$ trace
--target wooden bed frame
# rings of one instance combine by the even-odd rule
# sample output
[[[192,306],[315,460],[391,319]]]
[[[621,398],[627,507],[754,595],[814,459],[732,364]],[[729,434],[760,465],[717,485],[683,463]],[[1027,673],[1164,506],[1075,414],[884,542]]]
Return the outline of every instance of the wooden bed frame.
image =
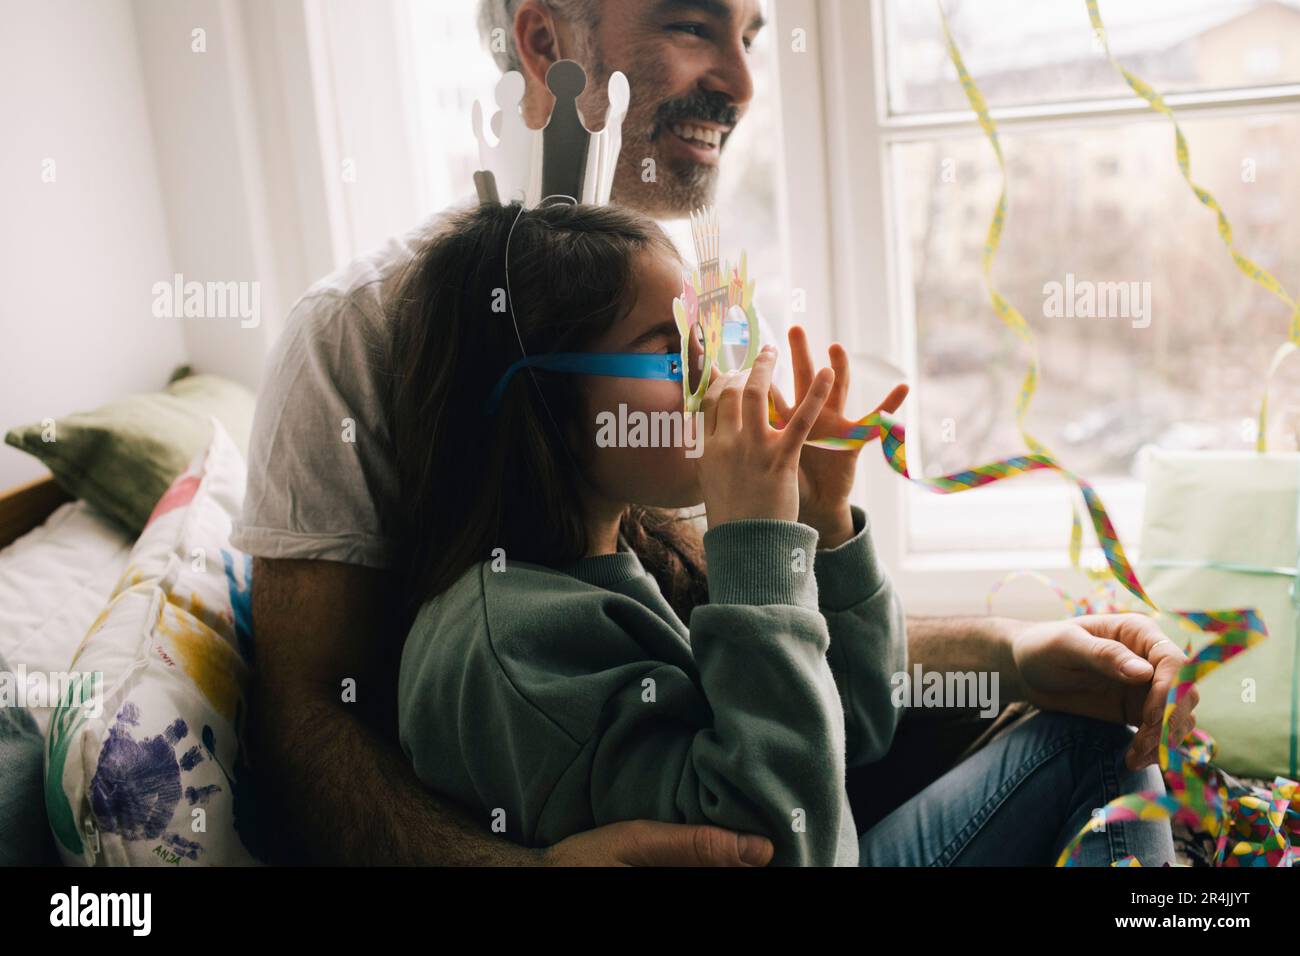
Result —
[[[52,476],[46,476],[9,489],[0,493],[0,548],[4,547],[45,521],[52,512],[62,504],[73,499],[55,481]]]

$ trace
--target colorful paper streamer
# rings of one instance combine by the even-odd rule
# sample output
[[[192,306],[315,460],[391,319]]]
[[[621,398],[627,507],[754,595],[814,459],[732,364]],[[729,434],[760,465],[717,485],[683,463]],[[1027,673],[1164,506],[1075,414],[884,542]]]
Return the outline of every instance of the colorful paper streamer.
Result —
[[[1109,576],[1097,586],[1091,594],[1077,599],[1057,581],[1049,576],[1033,570],[1010,571],[992,586],[986,598],[986,609],[990,615],[994,613],[993,600],[999,591],[1014,580],[1029,579],[1036,581],[1056,594],[1065,606],[1070,616],[1078,616],[1092,614],[1119,613],[1127,609],[1120,607],[1113,580]]]

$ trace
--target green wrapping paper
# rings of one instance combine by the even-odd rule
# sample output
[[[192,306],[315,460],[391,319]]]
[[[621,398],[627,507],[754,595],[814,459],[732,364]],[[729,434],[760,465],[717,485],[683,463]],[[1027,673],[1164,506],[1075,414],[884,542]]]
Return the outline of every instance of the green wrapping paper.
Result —
[[[1297,776],[1297,713],[1300,709],[1300,634],[1297,630],[1297,562],[1300,557],[1300,455],[1291,453],[1154,451],[1151,457],[1137,570],[1150,595],[1164,608],[1256,607],[1273,638],[1221,666],[1198,683],[1197,726],[1210,734],[1218,745],[1216,764],[1231,774],[1254,777]],[[1161,618],[1163,628],[1181,646],[1199,650],[1212,636],[1185,628],[1169,618]]]

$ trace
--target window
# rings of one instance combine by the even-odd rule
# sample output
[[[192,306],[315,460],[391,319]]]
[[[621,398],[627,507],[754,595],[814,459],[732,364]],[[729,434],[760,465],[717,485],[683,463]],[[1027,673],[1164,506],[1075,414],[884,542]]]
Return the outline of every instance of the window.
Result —
[[[1293,0],[1143,0],[1139,3],[1104,1],[1099,6],[1113,52],[1124,66],[1165,94],[1300,82],[1300,56],[1295,35],[1300,8]],[[946,0],[945,9],[967,66],[991,107],[1077,102],[1130,95],[1127,85],[1106,60],[1094,40],[1083,0],[1039,0],[1031,4],[1013,0]],[[885,35],[889,113],[895,115],[967,110],[968,103],[952,72],[934,4],[900,0],[885,0]]]
[[[491,107],[500,73],[494,60],[480,42],[477,26],[478,2],[439,3],[426,0],[404,0],[406,20],[405,36],[411,65],[410,78],[415,90],[417,163],[421,172],[421,205],[426,212],[433,212],[474,198],[473,174],[479,167],[478,147],[471,126],[472,105],[477,99]]]
[[[1139,449],[1149,444],[1170,448],[1248,448],[1252,442],[1258,378],[1283,335],[1289,315],[1283,304],[1237,272],[1217,233],[1212,214],[1195,201],[1174,162],[1170,128],[1151,113],[1088,126],[1072,122],[1070,99],[1055,107],[1062,115],[1053,128],[1002,128],[1012,199],[996,269],[996,283],[1032,324],[1039,346],[1041,383],[1031,410],[1029,429],[1072,468],[1095,480],[1133,478]],[[974,123],[889,148],[901,185],[898,241],[909,243],[920,386],[915,412],[926,475],[942,474],[1023,450],[1012,411],[1027,358],[988,310],[981,288],[980,260],[963,250],[982,241],[1001,181],[989,145]],[[1260,130],[1244,110],[1217,118],[1182,118],[1196,174],[1238,223],[1239,244],[1295,282],[1300,260],[1280,253],[1300,247],[1300,225],[1279,213],[1300,203],[1300,181],[1281,167],[1252,168],[1248,154],[1300,149],[1300,115],[1293,113]],[[1097,68],[1114,73],[1093,47],[1081,3],[1055,0],[1038,5],[1032,23],[953,4],[952,27],[989,102],[1028,103],[1031,88],[1064,96],[1072,88],[1116,92]],[[1300,45],[1300,10],[1255,3],[1183,3],[1171,21],[1153,4],[1111,25],[1117,57],[1184,90],[1209,80],[1217,63],[1235,61],[1232,50],[1289,30]],[[889,0],[889,60],[936,65],[928,50],[940,34],[938,20],[920,15],[922,6]],[[936,69],[891,70],[890,102],[950,106],[954,70],[944,57],[948,80]],[[1085,319],[1050,309],[1048,288],[1090,285],[1117,293]],[[913,545],[928,551],[950,544],[942,529],[929,535],[920,521],[912,530]],[[941,233],[931,227],[936,206],[957,206],[967,212]],[[944,162],[973,172],[964,182],[942,174]],[[1277,447],[1285,447],[1295,428],[1280,420]],[[1130,174],[1151,157],[1159,160],[1142,175]],[[1300,393],[1281,384],[1282,404]]]
[[[1041,378],[1027,427],[1067,465],[1098,485],[1131,555],[1136,550],[1141,514],[1141,448],[1252,448],[1261,376],[1287,329],[1288,309],[1238,271],[1218,235],[1213,215],[1196,200],[1176,167],[1171,125],[1135,96],[1107,61],[1093,36],[1083,0],[945,0],[953,35],[997,122],[1008,169],[1009,211],[994,270],[994,283],[1026,316],[1038,342]],[[880,350],[911,373],[914,390],[906,408],[911,468],[931,477],[1025,451],[1014,410],[1029,355],[995,316],[984,288],[980,254],[1002,181],[995,156],[975,121],[947,53],[935,4],[877,0],[870,7],[830,1],[821,34],[834,49],[828,126],[868,170],[878,165],[881,175],[850,182],[846,163],[829,183],[844,218],[880,208],[874,226],[848,226],[861,280],[837,280],[858,301],[875,294],[889,303],[888,316],[864,318],[857,352]],[[1300,292],[1300,224],[1284,213],[1300,207],[1300,177],[1281,158],[1300,150],[1300,2],[1257,0],[1156,0],[1133,5],[1103,0],[1101,7],[1116,58],[1170,99],[1191,148],[1193,179],[1215,195],[1233,222],[1238,248]],[[936,607],[934,585],[941,581],[953,604],[969,609],[1001,572],[1021,567],[1062,568],[1067,564],[1070,489],[1054,475],[1030,476],[968,494],[937,496],[876,468],[870,479],[873,524],[883,514],[886,555],[915,605]],[[1276,392],[1270,448],[1295,449],[1300,373],[1283,369]],[[1049,291],[1087,283],[1105,292],[1087,319],[1053,311]],[[852,122],[863,132],[836,134],[835,128]],[[862,65],[864,41],[876,56]]]
[[[1248,447],[1254,438],[1241,427],[1252,418],[1260,395],[1252,386],[1285,332],[1288,309],[1237,271],[1217,233],[1212,213],[1196,202],[1174,164],[1168,127],[1160,123],[1131,123],[1072,130],[1003,133],[1003,145],[1036,165],[1037,175],[1011,179],[1008,223],[994,271],[1000,288],[1030,321],[1039,345],[1042,381],[1031,411],[1031,429],[1069,464],[1098,479],[1130,475],[1136,450],[1146,443],[1185,445],[1186,425],[1209,422],[1195,447]],[[919,355],[925,471],[935,475],[1021,450],[1011,409],[1026,363],[987,306],[981,292],[980,259],[966,256],[958,242],[981,243],[1001,182],[992,160],[970,181],[945,182],[939,171],[946,155],[992,153],[979,135],[898,145],[894,155],[906,188],[901,217],[911,252]],[[1277,213],[1300,202],[1300,183],[1277,167],[1243,181],[1243,123],[1227,118],[1183,120],[1197,181],[1206,184],[1233,218],[1240,244],[1260,262],[1272,262],[1285,276],[1299,264],[1278,255],[1300,243],[1300,226]],[[1124,283],[1135,294],[1119,316],[1098,308],[1094,318],[1049,316],[1043,287],[1053,282],[1081,287],[1084,282]],[[1052,187],[1062,181],[1065,155],[1098,153],[1122,169],[1143,151],[1168,158],[1144,176],[1117,176],[1090,162],[1082,182],[1065,192]],[[928,227],[939,204],[980,211],[939,233]],[[1280,148],[1300,148],[1300,116],[1291,116],[1274,131]],[[959,420],[955,438],[943,443],[935,418]],[[1150,314],[1141,314],[1139,293],[1148,292]],[[988,415],[961,414],[975,406],[989,409]]]

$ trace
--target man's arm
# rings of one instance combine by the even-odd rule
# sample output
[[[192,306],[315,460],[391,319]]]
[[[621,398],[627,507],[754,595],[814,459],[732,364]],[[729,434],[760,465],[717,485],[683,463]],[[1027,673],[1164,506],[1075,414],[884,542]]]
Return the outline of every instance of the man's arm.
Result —
[[[1028,622],[1005,618],[908,618],[909,657],[931,671],[991,671],[999,674],[999,691],[1003,702],[1026,700],[1038,707],[1134,725],[1139,728],[1125,756],[1129,767],[1134,770],[1156,761],[1163,726],[1165,703],[1187,658],[1175,643],[1167,639],[1154,619],[1138,612],[1078,616],[1060,621]],[[1172,740],[1181,741],[1194,729],[1199,692],[1194,686],[1179,702],[1169,718]],[[942,717],[943,709],[915,710],[916,717]]]
[[[923,672],[949,672],[986,671],[999,674],[999,690],[1003,703],[1023,699],[1024,693],[1019,680],[1013,655],[1011,638],[1020,622],[1001,617],[927,617],[909,616],[906,621],[909,669],[919,664]],[[937,708],[911,708],[909,719],[947,719],[951,717],[951,709]]]
[[[315,862],[351,864],[536,865],[543,862],[542,854],[497,837],[472,821],[464,810],[424,788],[395,740],[396,655],[402,636],[394,633],[392,577],[388,572],[335,562],[254,558],[253,609],[256,650],[253,744],[260,780],[274,792],[280,819]],[[355,680],[355,703],[344,702],[344,680]]]

